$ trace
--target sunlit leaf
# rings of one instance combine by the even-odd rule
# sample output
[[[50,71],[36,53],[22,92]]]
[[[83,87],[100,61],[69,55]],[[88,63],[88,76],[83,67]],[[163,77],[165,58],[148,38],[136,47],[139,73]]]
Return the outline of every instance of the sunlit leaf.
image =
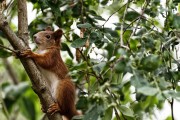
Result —
[[[129,108],[123,105],[122,105],[118,107],[119,109],[123,114],[123,115],[131,117],[134,117],[134,112]]]
[[[144,87],[138,88],[137,91],[138,92],[148,96],[151,96],[155,95],[158,91],[158,89],[156,88],[146,86]]]
[[[147,80],[148,79],[145,79],[142,75],[138,74],[131,77],[131,84],[137,88],[140,88],[144,86],[149,86],[149,84]]]
[[[77,27],[82,28],[91,28],[93,26],[89,23],[85,23],[83,24],[78,24]]]
[[[75,48],[83,47],[85,44],[87,39],[85,38],[78,38],[80,39],[76,39],[76,40],[72,42],[71,46]]]
[[[105,112],[105,114],[102,120],[111,120],[112,119],[113,107],[109,107]]]
[[[164,95],[168,98],[172,98],[171,97],[175,98],[179,98],[180,96],[180,92],[176,92],[172,90],[167,90],[163,91]]]

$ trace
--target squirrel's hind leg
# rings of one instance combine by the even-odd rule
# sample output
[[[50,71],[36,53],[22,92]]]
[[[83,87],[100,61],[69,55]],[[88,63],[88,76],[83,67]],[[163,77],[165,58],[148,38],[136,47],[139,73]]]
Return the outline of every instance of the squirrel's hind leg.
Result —
[[[50,105],[47,112],[51,114],[52,115],[57,112],[60,112],[60,108],[58,104],[59,103],[54,103]]]

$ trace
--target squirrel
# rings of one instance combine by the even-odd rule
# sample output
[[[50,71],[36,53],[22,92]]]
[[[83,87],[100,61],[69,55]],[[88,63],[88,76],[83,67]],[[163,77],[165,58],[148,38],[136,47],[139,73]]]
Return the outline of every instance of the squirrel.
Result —
[[[47,111],[48,113],[53,114],[57,112],[58,112],[62,115],[68,120],[69,120],[74,116],[79,114],[76,109],[75,104],[75,87],[72,81],[71,82],[71,78],[68,74],[68,70],[65,64],[62,59],[60,52],[60,48],[61,38],[63,33],[61,29],[56,30],[55,32],[51,30],[51,27],[47,27],[44,31],[41,31],[37,33],[33,36],[35,42],[37,46],[37,51],[33,52],[29,49],[22,52],[20,56],[22,56],[28,58],[32,58],[38,66],[40,70],[40,71],[45,78],[47,86],[47,87],[50,91],[55,102],[54,104],[50,105]]]

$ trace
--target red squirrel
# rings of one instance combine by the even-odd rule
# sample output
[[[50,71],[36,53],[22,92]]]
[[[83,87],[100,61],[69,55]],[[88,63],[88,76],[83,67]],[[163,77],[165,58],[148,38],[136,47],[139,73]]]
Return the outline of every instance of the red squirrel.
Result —
[[[27,58],[32,58],[38,66],[43,76],[45,77],[46,81],[47,87],[50,91],[55,102],[54,104],[50,105],[49,110],[48,108],[47,112],[52,114],[56,112],[58,112],[69,120],[74,116],[79,114],[76,109],[75,104],[75,87],[69,75],[68,74],[68,70],[62,59],[60,52],[60,46],[61,38],[63,33],[61,29],[56,30],[58,31],[53,32],[50,27],[47,27],[45,31],[41,31],[37,33],[33,36],[34,40],[37,45],[37,49],[34,53],[30,50],[26,50],[21,53],[21,56],[23,56]]]

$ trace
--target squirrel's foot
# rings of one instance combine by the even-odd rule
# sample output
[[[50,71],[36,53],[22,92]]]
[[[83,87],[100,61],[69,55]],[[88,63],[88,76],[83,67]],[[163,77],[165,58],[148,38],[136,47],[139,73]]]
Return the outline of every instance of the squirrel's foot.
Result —
[[[59,107],[58,103],[54,103],[50,105],[47,111],[49,113],[52,115],[55,113],[60,111],[60,107]]]
[[[32,56],[31,55],[34,53],[30,50],[32,49],[26,49],[28,50],[23,50],[25,51],[20,52],[19,56],[28,58]]]

